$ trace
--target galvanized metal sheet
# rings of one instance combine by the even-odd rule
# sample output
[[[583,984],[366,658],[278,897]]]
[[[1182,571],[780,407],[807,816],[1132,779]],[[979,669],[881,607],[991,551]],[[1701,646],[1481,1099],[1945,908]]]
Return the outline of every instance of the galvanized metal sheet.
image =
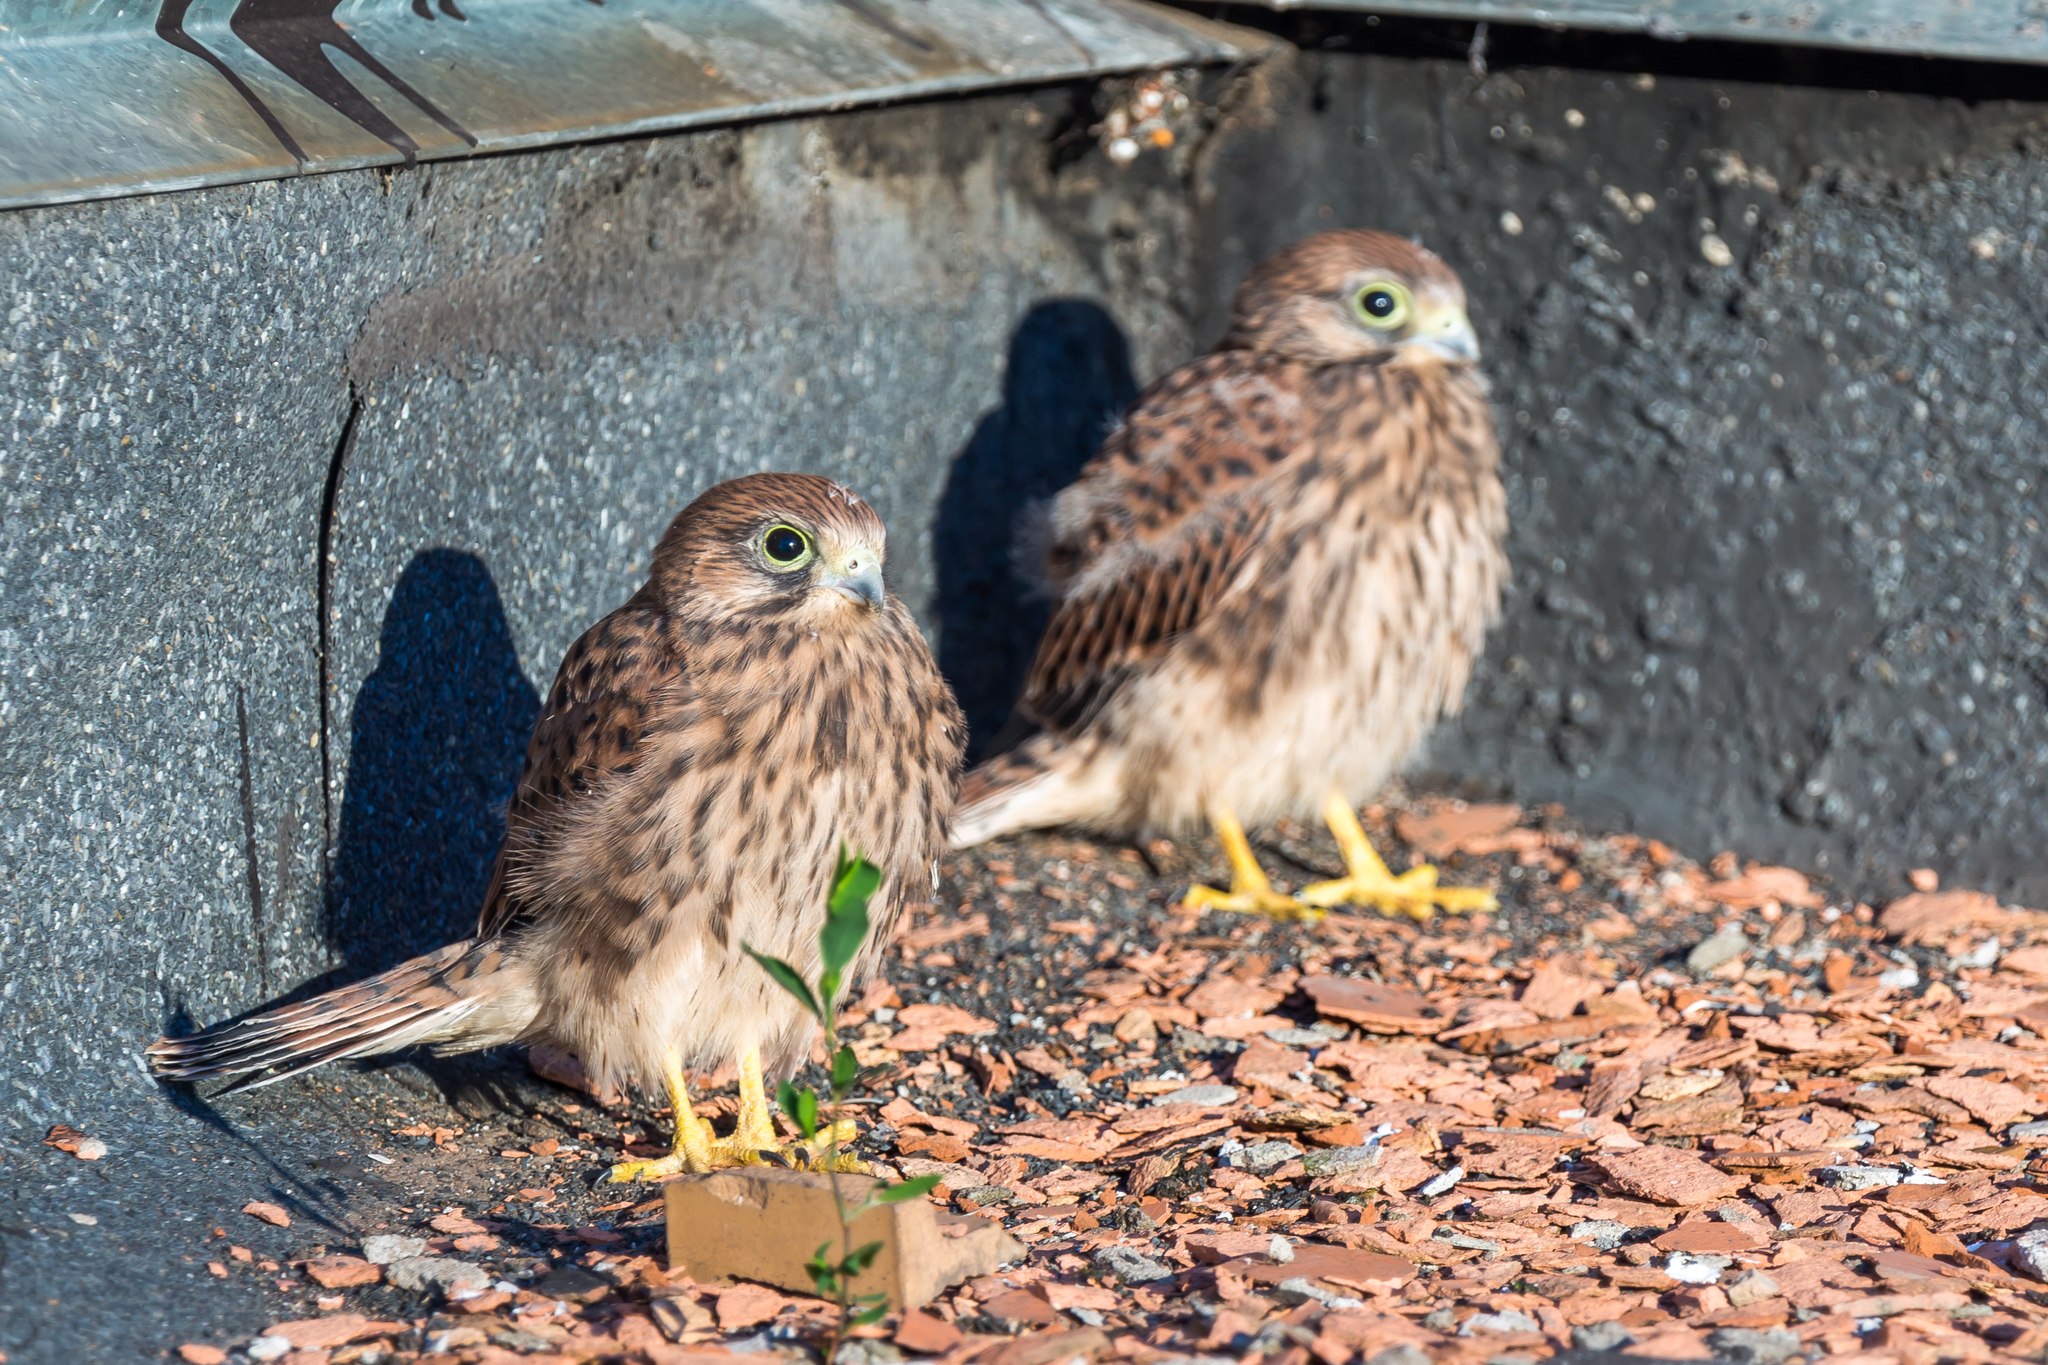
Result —
[[[1352,10],[1391,15],[1495,21],[1637,33],[1674,40],[1703,39],[1776,42],[1900,54],[2048,64],[2048,0],[1254,0],[1270,8]]]
[[[0,209],[520,148],[1078,76],[1234,59],[1260,47],[1257,36],[1138,0],[0,0]]]

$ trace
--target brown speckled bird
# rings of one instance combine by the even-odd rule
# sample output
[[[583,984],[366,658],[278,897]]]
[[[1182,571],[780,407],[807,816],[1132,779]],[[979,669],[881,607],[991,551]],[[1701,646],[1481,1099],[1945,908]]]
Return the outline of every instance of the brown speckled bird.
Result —
[[[1055,603],[1011,725],[1023,737],[967,775],[952,839],[957,848],[1022,829],[1069,824],[1119,836],[1185,832],[1206,819],[1220,837],[1233,873],[1229,892],[1195,886],[1186,904],[1301,918],[1345,902],[1413,916],[1493,907],[1488,891],[1437,886],[1437,869],[1423,864],[1396,878],[1369,845],[1353,809],[1395,772],[1441,715],[1455,710],[1502,596],[1506,517],[1496,441],[1461,281],[1436,255],[1378,231],[1335,231],[1305,239],[1262,262],[1237,292],[1230,329],[1217,350],[1164,377],[1141,395],[1095,459],[1049,506],[1043,569]],[[1290,897],[1274,892],[1249,848],[1243,826],[1320,813],[1336,835],[1348,874]]]
[[[598,1083],[665,1081],[678,1126],[671,1156],[614,1167],[619,1181],[745,1162],[778,1147],[763,1074],[790,1072],[807,1055],[815,1025],[742,951],[743,944],[784,959],[813,979],[828,889],[842,845],[876,864],[885,876],[871,909],[876,929],[849,975],[849,988],[872,969],[905,900],[929,894],[956,790],[964,723],[909,612],[883,588],[884,525],[863,499],[823,477],[763,473],[715,486],[682,511],[658,544],[649,581],[624,605],[586,632],[567,653],[533,735],[476,935],[349,987],[147,1049],[155,1073],[174,1080],[229,1076],[264,1084],[327,1062],[425,1044],[449,1053],[514,1042],[544,1042],[573,1051]],[[721,1140],[691,1112],[683,1072],[739,1061],[742,1108],[734,1134]]]

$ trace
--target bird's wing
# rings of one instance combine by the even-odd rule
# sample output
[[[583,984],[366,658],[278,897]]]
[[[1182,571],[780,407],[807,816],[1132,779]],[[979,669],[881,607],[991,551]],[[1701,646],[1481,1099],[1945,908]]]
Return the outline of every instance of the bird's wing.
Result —
[[[1238,584],[1241,572],[1267,536],[1271,509],[1259,486],[1304,446],[1302,407],[1288,377],[1237,352],[1214,354],[1163,379],[1143,396],[1083,475],[1055,504],[1045,570],[1059,595],[1020,698],[1020,712],[1032,725],[1069,731],[1085,721],[1132,671],[1160,653],[1172,639],[1202,622]]]
[[[518,894],[513,862],[540,854],[565,826],[564,814],[605,782],[633,772],[650,729],[672,722],[691,702],[682,659],[669,637],[663,612],[637,598],[594,625],[567,652],[531,738],[519,784],[508,811],[506,832],[479,921],[478,938],[503,933],[531,910]]]

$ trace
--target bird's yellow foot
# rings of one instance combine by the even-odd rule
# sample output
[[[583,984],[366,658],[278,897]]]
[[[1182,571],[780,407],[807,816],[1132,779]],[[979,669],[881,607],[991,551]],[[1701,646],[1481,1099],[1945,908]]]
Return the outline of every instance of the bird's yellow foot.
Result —
[[[1499,908],[1494,893],[1484,888],[1438,886],[1439,869],[1425,862],[1395,876],[1373,849],[1347,799],[1334,793],[1326,802],[1325,818],[1337,841],[1348,875],[1303,887],[1299,898],[1307,904],[1322,907],[1350,904],[1372,908],[1389,917],[1406,917],[1425,923],[1440,910],[1446,913],[1490,912]]]
[[[1409,917],[1421,922],[1429,921],[1440,910],[1446,913],[1468,913],[1494,911],[1499,905],[1493,893],[1483,888],[1451,887],[1437,885],[1438,869],[1428,864],[1419,864],[1403,874],[1381,878],[1344,877],[1312,884],[1301,889],[1301,900],[1312,906],[1327,907],[1350,904],[1374,909],[1389,917]]]
[[[1231,867],[1231,885],[1228,892],[1200,884],[1190,888],[1181,901],[1182,908],[1193,910],[1213,909],[1262,915],[1281,921],[1314,922],[1324,918],[1325,910],[1274,890],[1252,852],[1241,825],[1231,811],[1219,803],[1212,803],[1208,814]]]
[[[660,1157],[619,1162],[611,1168],[608,1178],[613,1183],[659,1182],[682,1174],[702,1174],[719,1170],[774,1164],[801,1170],[865,1173],[869,1168],[852,1155],[842,1152],[834,1158],[826,1133],[820,1132],[814,1140],[783,1140],[770,1127],[766,1133],[738,1131],[728,1137],[710,1137],[708,1125],[702,1125],[707,1136]],[[835,1132],[840,1144],[850,1144],[858,1133],[852,1120],[841,1120]]]
[[[610,1183],[628,1183],[659,1182],[681,1174],[699,1173],[713,1169],[710,1165],[697,1166],[685,1152],[677,1151],[659,1158],[629,1160],[613,1164],[607,1178]]]
[[[693,1115],[679,1070],[670,1080],[671,1094],[677,1117],[677,1127],[673,1151],[659,1158],[627,1160],[616,1164],[610,1169],[608,1180],[613,1183],[632,1183],[660,1181],[685,1173],[701,1173],[720,1168],[715,1162],[715,1153],[719,1142],[708,1123]]]
[[[857,1126],[850,1120],[840,1120],[831,1134],[822,1130],[812,1139],[783,1139],[770,1128],[766,1133],[739,1132],[714,1144],[713,1159],[719,1168],[775,1164],[799,1170],[818,1171],[835,1170],[844,1173],[868,1173],[868,1166],[845,1150],[834,1151],[833,1137],[842,1149],[857,1137]]]
[[[1234,880],[1232,888],[1227,891],[1200,884],[1191,887],[1180,901],[1182,908],[1193,910],[1211,909],[1262,915],[1281,921],[1317,921],[1324,917],[1325,911],[1287,894],[1272,890],[1270,885],[1246,886]]]
[[[717,1138],[708,1124],[694,1116],[680,1067],[673,1067],[667,1083],[678,1124],[675,1149],[666,1157],[618,1163],[608,1178],[617,1183],[660,1180],[681,1174],[696,1174],[737,1167],[776,1164],[803,1170],[866,1173],[869,1167],[842,1149],[857,1137],[857,1126],[847,1118],[810,1138],[783,1139],[778,1132],[768,1101],[758,1050],[743,1051],[739,1064],[739,1111],[732,1135]]]

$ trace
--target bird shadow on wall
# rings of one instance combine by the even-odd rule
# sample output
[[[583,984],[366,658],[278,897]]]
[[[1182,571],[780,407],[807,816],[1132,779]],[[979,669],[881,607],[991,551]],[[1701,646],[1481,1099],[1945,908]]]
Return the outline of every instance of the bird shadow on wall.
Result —
[[[495,582],[482,560],[472,553],[437,547],[416,553],[400,575],[382,622],[378,662],[357,693],[350,723],[348,772],[327,888],[324,933],[351,980],[473,933],[540,700],[524,673]]]
[[[1030,508],[1071,483],[1138,391],[1126,335],[1109,313],[1093,300],[1057,299],[1038,304],[1020,321],[1009,344],[1001,405],[983,417],[950,468],[933,527],[940,666],[968,716],[975,752],[986,751],[1016,699],[1047,613],[1047,603],[1013,564],[1013,547],[1020,520]]]

